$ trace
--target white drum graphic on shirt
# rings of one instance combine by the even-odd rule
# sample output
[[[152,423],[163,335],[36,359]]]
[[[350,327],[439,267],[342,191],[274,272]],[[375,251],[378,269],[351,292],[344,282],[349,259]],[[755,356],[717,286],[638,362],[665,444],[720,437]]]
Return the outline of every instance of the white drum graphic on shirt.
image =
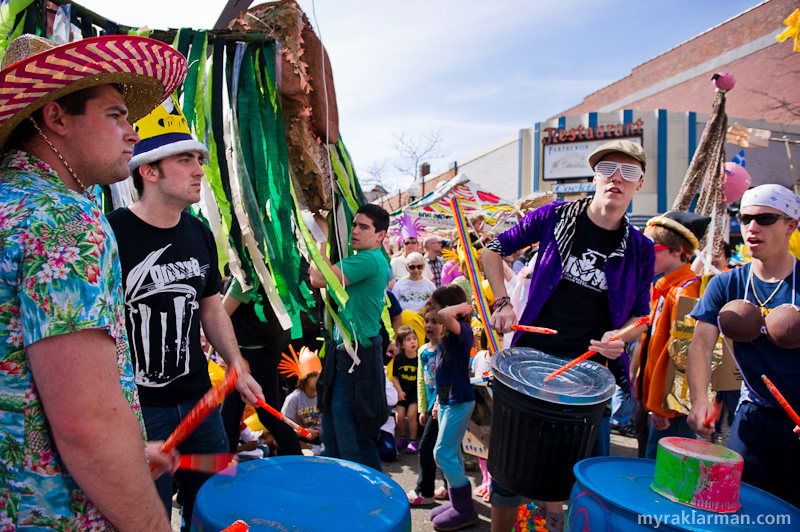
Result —
[[[597,292],[607,291],[607,281],[603,268],[607,256],[591,249],[587,249],[582,255],[580,259],[572,255],[568,256],[564,269],[563,279],[570,281]]]
[[[189,347],[191,327],[195,313],[199,307],[196,288],[181,281],[195,277],[204,277],[209,265],[201,266],[197,258],[164,264],[155,264],[160,256],[169,248],[171,244],[149,254],[143,261],[130,270],[125,285],[126,289],[125,300],[132,333],[130,340],[136,384],[150,387],[162,387],[189,373]],[[174,294],[172,308],[166,308],[154,315],[153,310],[147,303],[148,297],[165,293]],[[151,353],[153,345],[160,345],[160,353]],[[153,338],[159,338],[158,344],[154,344]]]

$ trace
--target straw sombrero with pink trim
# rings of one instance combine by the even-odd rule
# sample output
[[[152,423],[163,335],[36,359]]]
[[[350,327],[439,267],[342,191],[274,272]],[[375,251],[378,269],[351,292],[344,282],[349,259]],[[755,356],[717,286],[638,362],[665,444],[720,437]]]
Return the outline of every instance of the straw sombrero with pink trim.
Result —
[[[132,123],[145,116],[168,97],[184,79],[187,71],[186,58],[169,45],[149,38],[134,36],[105,36],[88,38],[59,46],[55,43],[41,37],[25,34],[10,43],[0,65],[0,147],[4,146],[11,133],[21,122],[47,103],[82,89],[105,84],[118,84],[129,111],[128,121]]]

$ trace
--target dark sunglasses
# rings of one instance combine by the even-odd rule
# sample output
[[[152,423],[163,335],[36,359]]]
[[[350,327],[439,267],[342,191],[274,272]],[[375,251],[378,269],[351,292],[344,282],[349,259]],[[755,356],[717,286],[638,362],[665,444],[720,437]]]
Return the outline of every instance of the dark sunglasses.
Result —
[[[404,240],[404,245],[409,245],[418,244],[418,241],[416,240],[406,240],[405,242]]]
[[[741,225],[745,226],[749,225],[752,221],[756,221],[761,226],[769,226],[781,219],[790,219],[790,217],[784,215],[773,213],[763,213],[754,215],[738,213],[737,218]]]
[[[422,270],[424,267],[424,265],[420,265],[422,264],[418,265],[409,265],[406,267],[410,270],[418,269]]]

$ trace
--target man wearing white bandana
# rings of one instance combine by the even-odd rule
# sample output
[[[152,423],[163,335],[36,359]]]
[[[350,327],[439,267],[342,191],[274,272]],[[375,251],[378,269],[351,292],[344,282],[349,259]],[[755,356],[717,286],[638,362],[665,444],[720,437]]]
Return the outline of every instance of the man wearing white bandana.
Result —
[[[752,258],[751,264],[714,276],[691,315],[698,320],[688,357],[687,372],[692,400],[692,409],[688,418],[689,425],[700,435],[709,436],[714,429],[713,424],[706,425],[705,420],[715,413],[706,393],[710,381],[712,351],[721,329],[725,341],[731,345],[745,383],[742,397],[731,431],[730,447],[744,457],[743,481],[772,493],[800,508],[800,491],[796,487],[796,480],[800,474],[800,442],[793,432],[794,424],[768,390],[760,376],[767,375],[792,405],[800,405],[800,336],[797,332],[800,325],[800,288],[797,261],[789,252],[789,239],[798,226],[800,215],[800,199],[791,191],[779,185],[759,185],[742,196],[739,218],[743,239]]]

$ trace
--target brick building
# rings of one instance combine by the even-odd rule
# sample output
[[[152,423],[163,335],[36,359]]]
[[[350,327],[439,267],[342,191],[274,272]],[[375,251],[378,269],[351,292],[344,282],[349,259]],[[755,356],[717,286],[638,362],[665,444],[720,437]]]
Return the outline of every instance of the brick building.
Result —
[[[592,192],[591,171],[585,164],[585,156],[598,144],[621,131],[622,135],[642,143],[649,155],[644,189],[635,197],[630,212],[642,218],[667,210],[674,200],[711,111],[714,93],[711,75],[717,72],[730,72],[736,77],[736,87],[728,93],[727,110],[729,122],[772,131],[772,137],[789,141],[796,167],[800,167],[800,53],[793,52],[791,42],[778,43],[775,36],[785,28],[783,21],[797,6],[796,0],[768,0],[726,21],[634,68],[628,76],[585,97],[583,102],[549,119],[517,132],[469,156],[454,162],[447,170],[432,173],[426,180],[426,191],[431,191],[439,181],[460,173],[498,196],[513,200],[536,191],[551,190],[568,199]],[[767,149],[746,149],[747,168],[753,179],[753,185],[770,182],[792,187],[795,183],[789,169],[786,143],[773,141]],[[593,131],[592,140],[570,138],[569,131]],[[739,152],[739,148],[730,144],[725,147],[728,161]],[[396,210],[398,204],[396,195],[391,202]]]
[[[728,101],[727,111],[729,116],[800,125],[800,55],[792,51],[790,43],[778,43],[775,36],[785,28],[782,21],[798,6],[796,0],[770,0],[750,9],[634,68],[630,75],[585,97],[582,103],[563,112],[558,116],[572,116],[592,112],[607,112],[629,109],[644,111],[663,109],[673,112],[687,112],[708,113],[710,105],[709,80],[713,72],[725,71],[733,73],[737,81]]]

